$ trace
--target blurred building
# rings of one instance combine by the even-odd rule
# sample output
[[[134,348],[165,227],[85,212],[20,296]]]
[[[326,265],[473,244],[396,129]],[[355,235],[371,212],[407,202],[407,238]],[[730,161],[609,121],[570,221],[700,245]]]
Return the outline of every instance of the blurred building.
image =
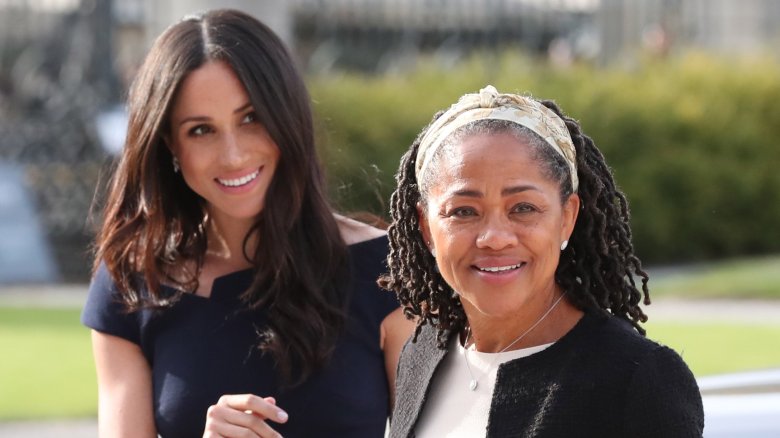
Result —
[[[346,68],[378,72],[401,70],[412,65],[419,54],[432,54],[440,61],[452,63],[476,50],[485,51],[513,48],[533,53],[546,53],[553,41],[590,27],[598,2],[594,0],[483,0],[432,0],[424,1],[402,0],[297,0],[294,12],[296,48],[312,71]]]
[[[499,0],[232,0],[174,0],[163,2],[151,0],[114,1],[117,63],[124,77],[130,75],[154,37],[169,25],[188,13],[217,7],[233,7],[245,10],[260,18],[279,34],[295,51],[309,71],[320,72],[336,69],[354,69],[379,73],[407,68],[422,54],[431,54],[444,61],[453,63],[475,50],[501,50],[511,48],[570,61],[576,59],[609,63],[631,55],[642,49],[665,55],[679,47],[695,47],[726,54],[777,50],[780,39],[780,2],[773,0]]]
[[[645,0],[641,1],[621,0],[600,0],[596,13],[596,23],[600,36],[599,59],[605,62],[613,61],[634,52],[639,48],[649,49],[663,55],[674,49],[683,48],[697,48],[725,55],[768,53],[780,54],[780,2],[775,0]]]

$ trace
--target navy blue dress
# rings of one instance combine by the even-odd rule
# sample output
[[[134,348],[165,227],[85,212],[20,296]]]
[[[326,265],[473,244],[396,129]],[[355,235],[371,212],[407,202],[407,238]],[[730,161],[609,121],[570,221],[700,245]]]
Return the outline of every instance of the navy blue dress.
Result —
[[[173,307],[160,311],[145,310],[127,314],[118,300],[114,284],[105,268],[101,267],[93,279],[82,317],[83,324],[98,331],[126,339],[139,345],[152,369],[154,413],[158,433],[165,438],[203,436],[207,408],[225,394],[252,393],[261,396],[275,396],[278,406],[290,414],[287,424],[268,423],[286,437],[383,437],[389,408],[388,386],[383,355],[380,346],[380,324],[387,315],[399,307],[396,296],[375,286],[377,277],[386,270],[387,238],[381,237],[349,246],[349,253],[353,276],[351,282],[349,316],[346,330],[337,344],[331,361],[300,386],[281,391],[274,370],[274,362],[269,354],[263,355],[257,348],[257,329],[264,326],[265,311],[245,312],[238,296],[251,284],[252,270],[238,271],[215,279],[210,298],[187,293]]]

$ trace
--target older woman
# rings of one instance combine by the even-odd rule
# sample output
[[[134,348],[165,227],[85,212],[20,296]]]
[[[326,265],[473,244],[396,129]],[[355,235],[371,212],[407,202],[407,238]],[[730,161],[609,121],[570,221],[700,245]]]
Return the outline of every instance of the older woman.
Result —
[[[694,377],[676,352],[646,339],[640,324],[648,319],[638,305],[642,297],[648,305],[647,275],[633,252],[626,197],[618,190],[601,153],[573,119],[563,116],[555,104],[512,94],[500,94],[490,85],[478,93],[465,95],[446,112],[438,114],[402,159],[392,203],[389,272],[379,283],[397,293],[408,317],[418,318],[415,336],[402,353],[397,382],[398,397],[391,423],[391,437],[596,437],[698,437],[703,433],[702,403]],[[641,277],[641,292],[634,280]]]

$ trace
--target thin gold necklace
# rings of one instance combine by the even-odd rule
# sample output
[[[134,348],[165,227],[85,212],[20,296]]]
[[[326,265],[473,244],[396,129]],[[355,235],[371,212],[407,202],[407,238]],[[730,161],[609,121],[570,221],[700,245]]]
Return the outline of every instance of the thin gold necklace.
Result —
[[[495,354],[488,370],[490,370],[494,366],[499,354],[506,352],[510,348],[521,340],[542,322],[560,302],[565,294],[564,291],[559,297],[541,317],[528,329],[497,353]],[[478,380],[474,377],[467,358],[469,341],[471,337],[471,329],[469,325],[467,331],[467,335],[464,344],[464,359],[468,373],[470,377],[469,390],[474,391],[478,386]]]

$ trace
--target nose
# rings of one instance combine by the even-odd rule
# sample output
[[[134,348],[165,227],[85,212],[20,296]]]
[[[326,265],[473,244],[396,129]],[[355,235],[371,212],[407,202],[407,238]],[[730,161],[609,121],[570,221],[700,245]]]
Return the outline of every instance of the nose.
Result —
[[[222,162],[227,167],[241,167],[244,161],[246,152],[238,135],[233,132],[226,132],[223,134],[222,157]]]
[[[500,250],[518,245],[518,237],[513,227],[508,218],[502,217],[497,217],[494,215],[485,217],[484,226],[477,238],[476,244],[478,248],[483,249]]]

